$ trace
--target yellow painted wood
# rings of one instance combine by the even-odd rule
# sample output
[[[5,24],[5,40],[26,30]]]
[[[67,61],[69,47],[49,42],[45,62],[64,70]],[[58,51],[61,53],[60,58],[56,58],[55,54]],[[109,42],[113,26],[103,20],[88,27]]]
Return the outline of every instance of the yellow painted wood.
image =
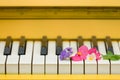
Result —
[[[1,7],[0,8],[0,19],[35,19],[33,20],[38,19],[120,19],[120,7],[3,7],[5,8]]]
[[[47,35],[49,39],[50,38],[55,38],[58,36],[56,35],[60,35],[64,38],[75,38],[80,35],[81,35],[85,38],[89,38],[93,35],[95,35],[99,38],[103,38],[108,35],[112,37],[113,38],[119,38],[120,34],[120,20],[0,20],[0,38],[5,38],[10,35],[11,36],[14,38],[18,38],[22,35],[26,36],[28,38],[40,38],[44,35]],[[30,79],[28,80],[42,79],[47,80],[51,79],[51,80],[55,79],[59,80],[63,79],[68,80],[72,79],[77,80],[77,79],[88,80],[101,80],[105,79],[110,80],[118,80],[120,79],[120,75],[119,74],[117,75],[21,75],[13,74],[15,75],[10,74],[4,75],[6,74],[0,74],[0,79],[3,80],[8,79],[12,80],[15,79],[20,80],[25,79],[23,80]]]
[[[44,35],[48,36],[48,38],[55,38],[59,35],[60,35],[64,38],[76,38],[81,35],[84,38],[89,38],[93,35],[97,36],[99,38],[103,38],[108,35],[112,37],[110,38],[120,38],[120,20],[0,20],[0,38],[6,38],[8,36],[12,36],[14,38],[21,38],[19,37],[23,35],[26,36],[28,38],[40,38]]]
[[[20,75],[14,74],[16,75],[0,75],[0,79],[3,80],[8,80],[6,79],[12,80],[16,80],[14,79],[20,80],[24,80],[22,79],[27,80],[29,79],[30,80],[40,80],[38,79],[45,80],[64,80],[62,79],[67,80],[81,80],[79,79],[86,80],[104,80],[102,79],[107,80],[119,80],[120,79],[120,75]]]
[[[18,1],[14,0],[0,0],[0,6],[120,6],[120,1],[118,0],[16,0]]]

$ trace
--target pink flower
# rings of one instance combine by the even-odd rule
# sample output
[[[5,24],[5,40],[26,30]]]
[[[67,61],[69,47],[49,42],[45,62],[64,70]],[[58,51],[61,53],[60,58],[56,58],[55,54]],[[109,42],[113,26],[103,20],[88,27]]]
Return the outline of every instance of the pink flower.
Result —
[[[72,56],[71,59],[74,61],[78,61],[87,60],[85,59],[90,60],[100,60],[101,59],[101,55],[96,48],[92,48],[88,50],[88,47],[83,45],[84,46],[81,46],[78,50],[78,52],[74,55],[76,56]]]
[[[78,50],[78,52],[74,55],[76,56],[72,56],[71,59],[74,61],[81,61],[86,59],[88,57],[86,57],[88,54],[88,50],[87,46],[83,46],[85,45],[81,46]]]
[[[100,60],[101,59],[101,55],[96,48],[92,48],[87,52],[89,53],[87,57],[87,60]]]
[[[82,46],[78,49],[78,52],[80,52],[82,54],[80,55],[81,57],[84,60],[86,59],[86,57],[89,53],[88,53],[88,47],[83,45],[83,46]],[[79,54],[79,53],[78,54]]]
[[[76,54],[74,55],[76,56],[73,56],[70,58],[74,61],[82,61],[83,59],[80,55]]]

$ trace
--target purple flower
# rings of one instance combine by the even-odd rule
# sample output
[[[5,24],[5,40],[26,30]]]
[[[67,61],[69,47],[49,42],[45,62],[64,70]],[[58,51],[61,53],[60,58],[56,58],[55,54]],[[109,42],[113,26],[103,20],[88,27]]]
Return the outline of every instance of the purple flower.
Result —
[[[73,53],[72,48],[68,47],[70,48],[65,48],[62,52],[61,50],[60,56],[60,60],[63,60],[69,58],[72,53]]]

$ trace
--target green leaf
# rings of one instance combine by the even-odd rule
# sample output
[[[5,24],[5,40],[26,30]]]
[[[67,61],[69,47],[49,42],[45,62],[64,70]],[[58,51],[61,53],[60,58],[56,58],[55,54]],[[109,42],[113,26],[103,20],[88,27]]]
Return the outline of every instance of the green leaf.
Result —
[[[103,55],[103,59],[110,60],[108,59],[112,59],[111,58],[113,55],[114,54],[110,51],[108,51],[106,55]]]
[[[107,55],[110,56],[114,55],[110,50],[109,52],[108,50]]]
[[[117,60],[119,60],[120,59],[120,55],[114,55],[113,57]]]
[[[111,59],[111,56],[107,55],[103,55],[103,59],[107,60]]]
[[[109,59],[115,61],[116,61],[120,59],[120,58],[114,56]]]
[[[114,60],[112,61],[120,60],[120,55],[115,55],[110,51],[108,51],[106,55],[103,55],[103,59],[106,60]]]

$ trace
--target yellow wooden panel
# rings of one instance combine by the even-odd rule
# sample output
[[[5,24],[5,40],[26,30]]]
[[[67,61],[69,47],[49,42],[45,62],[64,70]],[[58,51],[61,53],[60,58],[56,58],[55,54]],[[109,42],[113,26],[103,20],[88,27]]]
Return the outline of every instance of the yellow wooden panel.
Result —
[[[48,19],[120,19],[120,8],[118,7],[0,7],[0,19],[35,19],[33,20],[38,19],[45,19],[43,20]]]
[[[18,1],[14,0],[0,0],[0,6],[120,6],[120,1],[118,0],[16,0]]]
[[[64,80],[62,79],[67,80],[82,80],[80,79],[85,80],[119,80],[120,79],[120,75],[0,75],[0,79],[3,80],[9,79],[10,80],[16,80],[14,79],[19,80],[24,80],[22,79],[27,80],[29,79],[30,80],[40,80],[38,79],[45,80]]]
[[[44,35],[47,35],[49,39],[50,38],[55,38],[59,35],[60,35],[64,38],[76,38],[80,35],[84,37],[85,38],[89,38],[93,35],[97,36],[99,38],[103,38],[108,35],[112,37],[113,38],[119,38],[120,34],[120,20],[0,20],[0,38],[5,38],[10,35],[11,36],[14,38],[18,38],[23,35],[27,37],[28,38],[40,38]]]
[[[47,35],[50,38],[56,38],[57,35],[60,35],[65,38],[75,38],[80,35],[81,35],[85,38],[89,38],[93,35],[95,35],[100,38],[102,38],[106,36],[107,35],[111,36],[113,38],[119,38],[120,30],[120,20],[0,20],[0,38],[4,38],[10,35],[15,38],[19,38],[21,35],[25,35],[28,38],[39,38],[43,36],[43,35]],[[24,79],[30,79],[28,80],[37,79],[45,79],[43,80],[52,79],[50,80],[55,79],[59,80],[64,79],[72,79],[76,80],[78,79],[89,80],[93,80],[100,79],[98,80],[108,79],[115,80],[115,79],[119,80],[120,79],[120,75],[8,75],[1,74],[0,77],[1,80],[7,79],[11,79],[11,80],[15,79],[19,80]]]

